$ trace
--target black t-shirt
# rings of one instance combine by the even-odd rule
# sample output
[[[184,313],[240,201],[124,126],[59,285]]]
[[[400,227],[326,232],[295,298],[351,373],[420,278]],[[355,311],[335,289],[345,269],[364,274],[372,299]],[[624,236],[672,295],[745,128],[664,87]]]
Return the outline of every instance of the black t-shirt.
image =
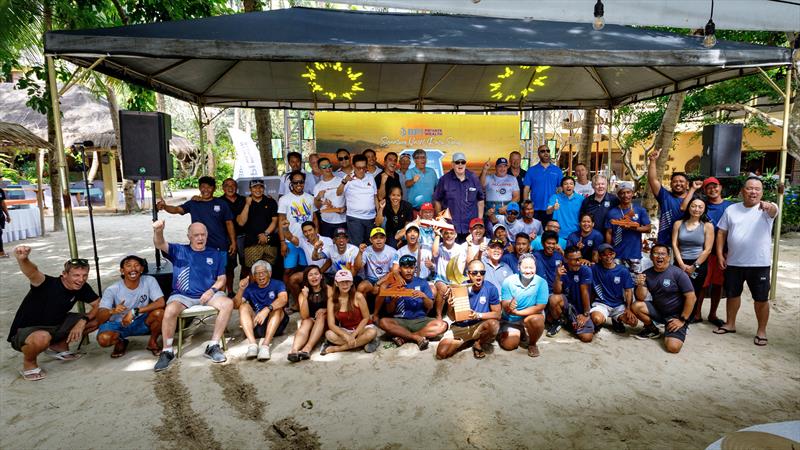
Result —
[[[685,300],[684,294],[695,291],[691,281],[686,273],[674,265],[669,265],[665,271],[661,272],[656,272],[654,267],[645,271],[646,281],[646,286],[652,297],[653,304],[664,318],[678,317],[682,312]]]
[[[236,217],[243,211],[245,204],[246,198],[243,196],[237,193],[235,201],[231,201],[228,197],[224,195],[220,198],[225,201],[228,205],[234,218],[233,217],[234,232],[236,236],[244,234],[243,227],[239,226]]]
[[[386,197],[388,203],[388,198],[392,188],[396,186],[401,188],[399,173],[395,172],[393,176],[389,176],[388,172],[381,172],[376,178],[376,186],[378,190],[383,189],[385,190]],[[385,185],[382,185],[383,177],[384,173],[386,173],[387,177]]]
[[[70,290],[65,287],[60,278],[46,275],[43,283],[37,287],[31,286],[30,290],[21,303],[13,321],[8,336],[9,343],[17,333],[17,329],[33,326],[57,326],[63,323],[67,315],[72,309],[77,301],[81,301],[85,303],[90,303],[98,299],[97,295],[89,284],[85,283],[80,290]]]
[[[396,213],[393,209],[388,199],[383,211],[383,215],[386,220],[385,229],[387,237],[394,237],[398,230],[403,229],[407,223],[413,220],[413,209],[410,203],[401,199],[399,208]]]
[[[243,228],[245,236],[245,245],[248,246],[258,243],[258,235],[264,232],[270,224],[273,218],[278,216],[278,209],[277,202],[272,198],[264,195],[259,202],[252,200],[249,208],[248,219]],[[276,227],[274,232],[270,234],[268,244],[271,246],[278,246],[279,240]]]

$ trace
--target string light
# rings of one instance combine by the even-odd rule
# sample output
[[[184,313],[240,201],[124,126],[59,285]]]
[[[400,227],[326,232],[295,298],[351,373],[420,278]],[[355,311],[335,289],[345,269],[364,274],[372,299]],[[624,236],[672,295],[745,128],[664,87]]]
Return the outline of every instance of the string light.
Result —
[[[593,26],[594,30],[598,30],[598,31],[603,29],[605,25],[604,14],[604,6],[601,0],[597,0],[597,1],[594,7],[594,15]]]
[[[717,41],[715,34],[715,25],[713,21],[714,0],[711,0],[711,13],[710,18],[706,25],[704,29],[704,36],[703,43],[704,47],[708,48],[712,48],[716,45]]]

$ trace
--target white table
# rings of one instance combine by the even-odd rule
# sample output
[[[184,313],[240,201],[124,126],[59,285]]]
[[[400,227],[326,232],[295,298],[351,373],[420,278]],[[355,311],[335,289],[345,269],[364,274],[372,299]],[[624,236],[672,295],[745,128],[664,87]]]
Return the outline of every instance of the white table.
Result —
[[[40,218],[40,214],[38,206],[30,205],[30,208],[22,209],[10,209],[9,213],[12,219],[11,223],[6,223],[3,230],[2,241],[5,243],[40,236],[42,232]]]

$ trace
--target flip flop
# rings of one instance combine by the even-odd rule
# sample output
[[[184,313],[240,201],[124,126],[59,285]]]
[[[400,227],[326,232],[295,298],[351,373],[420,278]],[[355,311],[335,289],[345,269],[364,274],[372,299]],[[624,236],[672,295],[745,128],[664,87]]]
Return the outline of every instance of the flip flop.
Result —
[[[417,343],[419,350],[422,351],[427,349],[429,345],[429,343],[428,339],[423,337],[422,340]]]
[[[39,367],[27,370],[20,370],[19,372],[23,379],[27,381],[38,381],[43,379],[46,377],[46,373]]]
[[[53,358],[64,361],[73,361],[81,358],[82,355],[68,350],[62,351],[58,351],[48,348],[44,353]]]
[[[535,345],[529,345],[528,350],[528,356],[531,357],[538,357],[540,356],[540,352],[537,345],[533,344]]]
[[[482,348],[473,346],[472,349],[474,358],[477,359],[482,359],[486,357],[486,354]]]
[[[767,338],[763,338],[758,336],[754,336],[754,344],[757,346],[766,346],[768,342],[768,340]]]
[[[123,356],[126,354],[129,341],[125,339],[120,339],[115,345],[113,350],[110,356],[112,358],[118,358]]]
[[[399,337],[394,337],[393,339],[392,337],[392,342],[398,347],[400,347],[404,345],[405,344],[405,340]]]
[[[160,356],[161,352],[161,348],[159,348],[147,347],[146,349],[150,351],[153,355],[157,357]]]
[[[725,323],[722,319],[717,318],[711,319],[709,317],[708,322],[719,328],[723,327]]]
[[[736,330],[732,330],[728,329],[723,326],[721,326],[711,332],[715,334],[721,335],[731,333],[736,333]]]

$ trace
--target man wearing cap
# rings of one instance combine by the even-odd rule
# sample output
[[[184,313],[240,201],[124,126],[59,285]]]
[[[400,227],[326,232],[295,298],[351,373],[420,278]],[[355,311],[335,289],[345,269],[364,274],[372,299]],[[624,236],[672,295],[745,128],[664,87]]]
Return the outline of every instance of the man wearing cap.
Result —
[[[324,236],[332,238],[335,230],[341,227],[346,227],[345,202],[344,196],[337,194],[337,189],[341,183],[341,179],[334,175],[333,170],[333,166],[328,158],[324,157],[319,159],[319,167],[322,174],[320,180],[316,183],[313,194],[315,207],[320,211],[319,232]]]
[[[360,244],[368,242],[369,231],[375,226],[375,219],[379,205],[378,200],[376,182],[372,175],[367,173],[367,158],[363,155],[356,155],[353,159],[354,176],[347,175],[343,178],[337,190],[337,195],[343,195],[345,199],[347,229],[354,244]]]
[[[686,174],[682,172],[673,172],[670,178],[670,190],[665,189],[662,185],[657,172],[656,164],[662,149],[658,149],[650,152],[648,156],[648,182],[652,193],[659,205],[659,222],[657,238],[656,242],[671,246],[673,225],[682,215],[681,206],[683,199],[688,195],[688,179]]]
[[[272,198],[264,195],[264,183],[262,179],[254,179],[250,181],[250,195],[246,198],[244,208],[236,218],[237,223],[241,226],[245,236],[244,241],[245,265],[248,269],[257,261],[262,259],[273,265],[277,257],[278,247],[280,240],[278,233],[278,205]]]
[[[506,205],[504,215],[497,215],[497,210],[494,208],[490,208],[487,213],[489,221],[495,226],[499,224],[504,226],[510,236],[514,236],[517,234],[525,231],[525,224],[519,219],[520,213],[520,208],[517,202],[511,202]]]
[[[126,353],[129,342],[127,338],[131,336],[150,336],[147,347],[156,357],[161,352],[157,340],[161,333],[161,325],[165,304],[164,295],[155,278],[144,274],[147,270],[146,260],[134,255],[129,255],[121,260],[120,265],[121,280],[108,287],[103,293],[97,314],[97,321],[99,325],[97,337],[98,344],[103,347],[115,346],[110,356],[117,359]]]
[[[548,201],[554,193],[555,194],[563,176],[561,169],[551,163],[550,149],[546,145],[540,145],[537,151],[540,162],[529,168],[525,176],[524,182],[525,186],[522,198],[530,198],[534,204],[535,216],[544,226],[551,217],[547,212]]]
[[[594,190],[593,194],[583,200],[581,206],[579,213],[579,218],[584,214],[591,214],[594,220],[594,228],[604,236],[606,231],[605,224],[608,211],[618,206],[619,200],[615,195],[608,192],[608,181],[606,177],[602,175],[594,175],[592,185]]]
[[[426,167],[427,159],[426,152],[422,149],[416,149],[413,154],[413,158],[414,166],[408,169],[405,175],[405,186],[407,190],[407,199],[418,212],[424,204],[432,202],[434,190],[438,179],[436,174],[432,168]]]
[[[473,218],[469,224],[470,233],[464,245],[466,250],[466,261],[468,262],[474,259],[480,259],[486,250],[489,239],[486,236],[486,231],[484,225],[484,221],[480,218]]]
[[[625,324],[633,327],[639,323],[632,309],[634,283],[626,267],[614,263],[616,255],[613,248],[610,244],[604,243],[598,246],[599,262],[591,267],[594,284],[594,301],[591,305],[590,316],[597,330],[606,323],[607,318],[611,318],[611,329],[616,332],[625,333]]]
[[[490,167],[490,160],[486,161],[480,175],[481,184],[485,187],[486,199],[486,208],[492,208],[499,210],[511,202],[518,202],[520,197],[520,191],[516,178],[508,173],[508,162],[506,158],[501,157],[495,161],[495,174],[488,174]]]
[[[685,211],[698,190],[702,189],[705,196],[707,208],[706,215],[714,226],[715,239],[719,228],[718,224],[726,209],[734,203],[722,198],[722,187],[720,181],[714,177],[709,177],[701,182],[697,180],[693,182],[690,189],[681,206],[681,210]],[[716,252],[712,251],[708,258],[707,273],[703,288],[710,288],[709,296],[711,300],[708,317],[708,321],[719,328],[724,325],[724,321],[717,316],[717,310],[723,295],[724,276],[725,270],[719,267]],[[696,311],[695,321],[703,320],[700,314],[702,308],[703,298],[697,298]]]
[[[583,200],[583,196],[574,192],[575,182],[572,177],[567,176],[561,179],[561,192],[553,194],[550,198],[548,204],[547,213],[552,215],[561,225],[559,233],[559,237],[565,239],[572,233],[579,229],[579,213]]]
[[[312,252],[311,259],[313,260],[328,259],[323,265],[322,269],[328,282],[332,283],[334,275],[340,270],[348,270],[352,273],[356,274],[360,271],[361,267],[357,262],[359,256],[367,245],[361,244],[364,247],[357,247],[349,243],[348,231],[344,228],[340,228],[335,231],[334,244],[325,247],[315,246]],[[360,277],[353,286],[357,286],[360,281]]]
[[[483,217],[484,211],[484,189],[477,176],[466,168],[466,156],[461,152],[455,152],[452,158],[452,169],[439,179],[433,197],[437,214],[445,209],[449,210],[458,238],[458,242],[464,242],[469,232],[469,221],[475,217]]]
[[[409,255],[405,255],[399,259],[399,272],[405,284],[399,287],[412,290],[413,294],[407,296],[383,298],[386,310],[393,317],[385,317],[379,320],[379,325],[392,339],[396,345],[401,346],[406,342],[411,341],[415,342],[420,350],[426,350],[429,344],[428,338],[433,338],[442,334],[447,330],[447,324],[439,318],[435,319],[427,316],[427,312],[432,308],[434,304],[432,291],[426,281],[414,276],[417,265],[416,257]]]
[[[290,176],[292,172],[302,172],[305,176],[305,183],[303,189],[306,194],[313,194],[316,181],[312,173],[304,172],[302,165],[302,155],[298,152],[288,152],[287,158],[288,168],[285,174],[281,177],[279,186],[278,195],[282,196],[291,190],[291,181]]]
[[[482,257],[482,262],[484,263],[485,277],[485,281],[496,287],[499,293],[503,280],[515,273],[511,266],[502,261],[504,244],[501,240],[494,239],[489,241],[487,250]]]
[[[477,359],[483,359],[486,355],[483,347],[491,343],[497,335],[499,330],[499,320],[501,316],[501,308],[499,300],[499,286],[495,286],[485,280],[486,271],[483,263],[479,260],[473,260],[468,264],[467,273],[471,286],[467,289],[470,309],[470,318],[462,321],[454,321],[438,345],[436,355],[438,359],[445,359],[454,355],[459,351],[465,349],[472,342],[473,356]],[[447,314],[450,320],[454,320],[455,316],[452,292],[448,289],[446,296],[448,303],[448,310]]]
[[[364,243],[356,258],[355,266],[362,267],[363,277],[363,281],[357,285],[358,292],[361,292],[366,298],[368,294],[377,294],[380,287],[390,272],[397,269],[397,263],[398,259],[397,252],[393,247],[386,246],[386,233],[384,229],[380,227],[375,227],[370,233],[370,237],[371,245],[367,247]]]
[[[620,203],[617,207],[610,210],[606,216],[606,230],[605,241],[613,246],[617,257],[616,263],[625,266],[632,273],[641,273],[642,241],[642,234],[650,232],[652,227],[648,213],[643,207],[631,203],[634,195],[632,183],[620,182],[618,188],[617,194]],[[611,223],[615,220],[622,220],[624,216],[629,219],[628,223],[621,225]]]

